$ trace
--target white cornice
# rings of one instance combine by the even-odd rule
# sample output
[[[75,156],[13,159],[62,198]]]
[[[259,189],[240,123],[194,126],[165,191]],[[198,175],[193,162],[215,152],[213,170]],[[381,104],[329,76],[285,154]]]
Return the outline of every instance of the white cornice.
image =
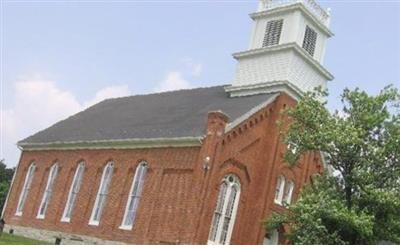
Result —
[[[334,79],[334,76],[317,61],[309,54],[295,42],[291,42],[293,43],[289,43],[277,45],[255,49],[239,52],[233,54],[233,57],[238,60],[242,58],[246,58],[271,52],[273,52],[285,50],[293,50],[303,58],[315,69],[320,73],[328,80],[330,81]]]
[[[201,147],[203,137],[178,137],[176,138],[159,138],[139,139],[141,138],[133,139],[129,139],[105,140],[83,141],[58,142],[40,143],[21,143],[17,144],[25,151],[46,150],[69,150],[92,149],[138,149],[155,148],[178,147]]]
[[[291,11],[296,10],[301,10],[305,16],[311,20],[317,27],[329,37],[335,36],[334,35],[334,33],[325,25],[315,17],[313,13],[312,13],[301,3],[294,3],[296,4],[287,5],[266,10],[250,14],[250,16],[253,20],[264,17]]]
[[[277,93],[284,92],[289,95],[293,98],[298,101],[302,97],[304,93],[297,87],[291,83],[287,81],[271,81],[269,82],[259,83],[246,85],[232,86],[226,86],[225,89],[226,92],[229,93],[230,97],[238,97],[255,95],[260,94],[264,94]]]

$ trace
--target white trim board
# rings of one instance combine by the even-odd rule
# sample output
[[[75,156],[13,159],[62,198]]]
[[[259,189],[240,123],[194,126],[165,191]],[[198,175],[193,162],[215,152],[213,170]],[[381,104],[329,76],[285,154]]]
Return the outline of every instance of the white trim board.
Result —
[[[252,57],[263,54],[276,51],[287,50],[291,49],[293,50],[303,58],[307,61],[308,65],[309,64],[317,71],[329,81],[332,81],[335,77],[325,68],[309,54],[295,42],[290,42],[292,43],[281,44],[268,47],[266,47],[254,49],[243,51],[232,54],[232,55],[236,60],[240,60],[241,58],[245,58]]]
[[[17,144],[25,151],[46,150],[67,150],[90,149],[138,149],[155,148],[178,147],[197,147],[201,146],[203,137],[182,137],[178,138],[154,138],[142,139],[138,138],[134,139],[126,139],[104,140],[82,141],[59,142],[39,143],[21,143]]]

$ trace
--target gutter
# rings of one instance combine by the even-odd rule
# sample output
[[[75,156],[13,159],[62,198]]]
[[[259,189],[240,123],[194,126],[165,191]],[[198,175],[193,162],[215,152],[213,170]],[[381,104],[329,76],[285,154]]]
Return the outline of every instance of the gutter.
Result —
[[[276,45],[268,47],[265,47],[248,50],[235,53],[232,56],[237,60],[244,58],[252,57],[257,55],[261,55],[267,53],[275,51],[286,50],[293,50],[299,55],[304,58],[307,62],[323,76],[328,80],[331,81],[334,79],[334,76],[325,68],[309,54],[295,42],[290,42],[292,43],[288,43]]]

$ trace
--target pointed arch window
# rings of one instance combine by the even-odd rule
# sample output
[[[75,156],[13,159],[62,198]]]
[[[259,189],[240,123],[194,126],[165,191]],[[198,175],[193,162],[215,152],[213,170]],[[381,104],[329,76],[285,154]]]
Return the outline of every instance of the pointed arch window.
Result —
[[[282,205],[282,202],[284,193],[285,181],[285,177],[281,175],[277,179],[276,189],[275,193],[275,197],[274,202],[277,204]]]
[[[46,186],[42,199],[38,212],[37,217],[39,219],[43,219],[45,218],[45,214],[49,204],[53,191],[55,181],[58,174],[58,170],[59,168],[57,163],[54,163],[50,169]]]
[[[36,168],[36,167],[35,163],[32,163],[29,167],[27,172],[25,178],[22,190],[19,198],[15,215],[20,216],[22,215],[24,206],[31,187],[32,182]]]
[[[70,221],[75,204],[80,188],[85,168],[85,163],[81,161],[78,165],[73,178],[68,196],[66,204],[61,221],[64,222],[70,222]]]
[[[106,166],[104,168],[99,188],[96,198],[94,206],[92,210],[91,219],[90,217],[89,225],[99,225],[101,217],[106,201],[108,193],[108,190],[111,182],[113,171],[114,166],[113,162],[108,162]]]
[[[229,244],[231,237],[235,221],[238,206],[240,195],[240,183],[238,177],[231,174],[226,176],[223,180],[221,184],[217,202],[209,234],[208,243],[210,245],[214,245]]]
[[[286,183],[285,194],[284,192],[283,202],[288,205],[291,204],[292,196],[294,188],[294,182],[290,180],[289,179]]]
[[[129,197],[127,202],[125,211],[122,223],[120,227],[120,229],[131,230],[133,226],[137,213],[137,211],[139,204],[146,174],[147,172],[148,166],[146,162],[141,162],[136,169],[135,173],[129,194]]]

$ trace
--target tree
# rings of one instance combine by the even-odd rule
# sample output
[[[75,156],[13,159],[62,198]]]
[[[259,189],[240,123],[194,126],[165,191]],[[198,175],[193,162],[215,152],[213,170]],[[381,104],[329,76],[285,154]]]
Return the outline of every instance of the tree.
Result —
[[[15,169],[13,168],[7,168],[6,164],[4,163],[4,159],[2,160],[0,160],[0,212],[2,211],[7,195],[11,182]]]
[[[380,241],[384,240],[400,243],[400,117],[399,110],[400,94],[396,88],[390,86],[383,89],[377,96],[371,96],[358,89],[352,91],[347,89],[342,93],[342,100],[343,108],[341,112],[330,113],[320,98],[328,94],[320,90],[305,95],[295,108],[289,108],[285,112],[291,122],[286,130],[281,130],[289,150],[285,154],[285,159],[288,164],[295,165],[302,154],[312,151],[319,151],[323,153],[326,163],[333,169],[334,176],[326,175],[314,178],[313,184],[304,188],[297,202],[290,206],[287,213],[281,214],[275,213],[266,222],[267,231],[284,227],[286,232],[287,239],[294,244],[375,244]]]

